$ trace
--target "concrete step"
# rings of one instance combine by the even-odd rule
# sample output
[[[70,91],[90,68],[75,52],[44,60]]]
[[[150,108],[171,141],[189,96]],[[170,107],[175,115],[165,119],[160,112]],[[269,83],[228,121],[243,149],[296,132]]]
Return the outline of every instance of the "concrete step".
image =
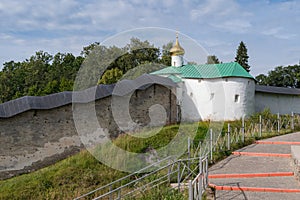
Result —
[[[215,164],[209,168],[209,174],[234,174],[257,173],[262,173],[283,172],[288,172],[293,171],[291,165],[291,160],[290,158],[278,157],[265,157],[245,156],[232,155]]]
[[[263,192],[257,192],[237,191],[231,191],[217,190],[215,196],[216,194],[216,200],[299,200],[300,194],[298,193],[283,193]]]
[[[277,190],[278,188],[278,192],[284,192],[280,189],[286,189],[284,190],[292,189],[296,189],[298,193],[299,191],[300,193],[300,187],[299,183],[295,178],[294,176],[281,176],[277,177],[273,176],[274,177],[265,177],[243,178],[225,178],[209,179],[210,184],[212,184],[218,186],[221,191],[220,187],[223,186],[228,186],[225,188],[223,188],[223,190],[238,190],[238,188],[243,188],[241,187],[250,188],[261,188],[256,191],[264,191],[263,188],[272,188]],[[244,191],[253,191],[251,190],[245,189]],[[228,188],[233,186],[233,189]],[[272,190],[268,190],[269,193]]]

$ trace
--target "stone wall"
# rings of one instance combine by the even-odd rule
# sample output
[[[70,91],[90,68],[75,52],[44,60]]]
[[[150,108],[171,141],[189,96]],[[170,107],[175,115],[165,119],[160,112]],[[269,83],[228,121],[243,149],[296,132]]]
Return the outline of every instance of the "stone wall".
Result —
[[[269,108],[272,113],[277,114],[275,113],[286,114],[291,114],[292,112],[296,113],[300,113],[300,100],[299,95],[279,94],[266,93],[260,92],[256,92],[255,95],[255,110],[256,112],[260,112],[267,108]]]
[[[80,108],[88,107],[92,105],[96,110],[97,119],[101,127],[107,131],[111,137],[115,137],[125,131],[119,128],[122,123],[126,123],[127,119],[117,123],[113,115],[111,103],[112,101],[112,95],[98,100],[94,104],[88,103],[79,103],[74,105],[70,104],[47,110],[31,110],[21,113],[9,118],[0,118],[0,179],[11,177],[17,174],[29,172],[53,163],[68,156],[78,151],[84,147],[77,132],[73,116],[73,110]],[[151,118],[151,110],[163,108],[166,119],[166,124],[175,123],[177,114],[176,107],[176,98],[171,89],[165,87],[161,85],[154,84],[142,90],[138,90],[126,97],[115,97],[115,101],[122,99],[122,103],[127,97],[128,105],[128,112],[133,122],[137,124],[141,127],[151,124],[156,125]],[[90,114],[82,112],[82,116],[84,120],[89,120]],[[113,112],[118,116],[126,112],[122,109]]]
[[[292,145],[291,148],[292,161],[292,165],[294,173],[294,175],[299,182],[300,182],[300,146]]]

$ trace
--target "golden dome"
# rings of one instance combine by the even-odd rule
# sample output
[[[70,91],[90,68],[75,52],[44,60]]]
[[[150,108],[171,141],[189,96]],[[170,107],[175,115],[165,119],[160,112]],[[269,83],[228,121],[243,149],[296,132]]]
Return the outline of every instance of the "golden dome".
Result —
[[[176,35],[176,40],[175,44],[170,50],[171,56],[180,55],[184,55],[185,51],[184,50],[180,45],[178,39],[178,32]]]

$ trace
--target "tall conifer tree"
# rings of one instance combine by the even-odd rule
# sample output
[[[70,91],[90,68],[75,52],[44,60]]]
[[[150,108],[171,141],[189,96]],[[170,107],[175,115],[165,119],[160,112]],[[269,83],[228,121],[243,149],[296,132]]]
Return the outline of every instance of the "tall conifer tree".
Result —
[[[248,64],[248,60],[249,56],[248,55],[246,46],[243,41],[241,41],[237,50],[237,54],[235,58],[235,62],[239,63],[248,73],[250,70],[250,66]]]

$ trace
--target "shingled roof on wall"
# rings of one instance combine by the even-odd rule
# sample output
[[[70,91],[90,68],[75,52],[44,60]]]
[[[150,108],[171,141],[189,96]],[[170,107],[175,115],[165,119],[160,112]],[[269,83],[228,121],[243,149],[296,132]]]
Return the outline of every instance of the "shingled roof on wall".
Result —
[[[58,93],[45,96],[27,96],[23,97],[0,104],[0,118],[7,118],[25,112],[25,111],[37,109],[38,110],[44,110],[51,109],[59,107],[73,103],[86,103],[106,97],[111,95],[122,96],[129,94],[137,90],[143,90],[149,87],[154,84],[162,85],[168,87],[175,87],[177,86],[171,79],[153,75],[145,74],[134,80],[122,80],[116,84],[108,85],[100,85],[81,91],[72,92],[68,91]]]
[[[300,89],[292,88],[280,87],[270,86],[260,85],[256,85],[255,88],[255,92],[269,93],[278,94],[295,95],[300,95]]]

